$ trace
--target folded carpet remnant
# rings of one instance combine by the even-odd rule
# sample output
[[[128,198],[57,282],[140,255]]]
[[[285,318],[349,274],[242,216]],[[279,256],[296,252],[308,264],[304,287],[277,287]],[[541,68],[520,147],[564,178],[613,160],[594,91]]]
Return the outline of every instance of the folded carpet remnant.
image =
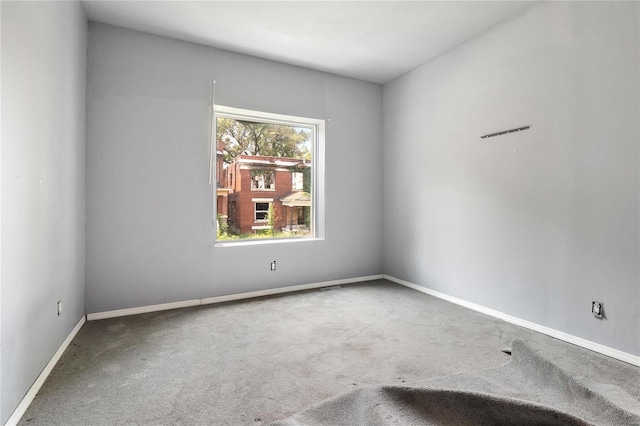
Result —
[[[550,361],[542,357],[521,341],[517,340],[513,342],[511,361],[505,366],[481,371],[459,374],[427,380],[419,387],[385,386],[367,387],[348,392],[322,402],[281,421],[274,422],[271,426],[358,425],[594,425],[640,425],[640,414],[626,410],[612,402],[603,395],[572,378]]]

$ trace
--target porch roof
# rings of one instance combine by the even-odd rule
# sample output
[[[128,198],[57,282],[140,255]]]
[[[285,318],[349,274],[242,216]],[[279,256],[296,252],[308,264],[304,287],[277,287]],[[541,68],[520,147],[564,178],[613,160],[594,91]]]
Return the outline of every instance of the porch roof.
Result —
[[[289,207],[306,207],[311,205],[311,197],[309,193],[304,191],[296,191],[290,193],[284,197],[280,199],[282,205]]]

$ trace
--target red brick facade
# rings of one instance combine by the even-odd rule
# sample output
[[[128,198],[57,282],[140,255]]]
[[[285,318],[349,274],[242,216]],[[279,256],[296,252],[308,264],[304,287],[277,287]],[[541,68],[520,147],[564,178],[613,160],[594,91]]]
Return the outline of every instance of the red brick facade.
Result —
[[[271,225],[278,232],[283,229],[299,224],[299,217],[303,216],[301,209],[310,207],[290,206],[284,206],[280,200],[294,193],[302,193],[302,171],[310,167],[310,162],[300,159],[260,156],[240,155],[230,164],[221,164],[222,156],[219,149],[217,165],[218,189],[218,210],[220,214],[226,213],[229,229],[240,234],[246,234],[271,230]],[[268,216],[272,205],[275,212],[275,220],[272,224]],[[224,190],[227,195],[221,194],[220,190]]]

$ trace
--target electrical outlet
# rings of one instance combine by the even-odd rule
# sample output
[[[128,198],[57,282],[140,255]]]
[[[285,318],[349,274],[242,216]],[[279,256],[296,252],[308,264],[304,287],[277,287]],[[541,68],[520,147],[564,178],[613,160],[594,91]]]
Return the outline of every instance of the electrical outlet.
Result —
[[[62,302],[60,299],[57,303],[57,315],[60,316],[62,312]]]
[[[602,318],[603,316],[603,303],[598,301],[592,301],[591,308],[592,313],[593,313],[596,318]]]
[[[276,271],[276,262],[275,260],[271,262],[270,269],[272,271]]]

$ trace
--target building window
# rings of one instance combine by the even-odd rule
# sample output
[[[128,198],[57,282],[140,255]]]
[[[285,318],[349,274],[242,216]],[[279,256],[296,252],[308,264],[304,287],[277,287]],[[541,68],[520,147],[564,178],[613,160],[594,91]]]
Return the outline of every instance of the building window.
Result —
[[[274,171],[256,170],[251,171],[252,178],[251,183],[252,183],[251,190],[275,190]]]
[[[215,129],[218,150],[215,164],[222,164],[226,178],[220,181],[229,183],[229,188],[222,188],[228,196],[229,225],[224,232],[218,232],[216,240],[222,245],[241,242],[271,239],[323,238],[324,199],[323,186],[324,120],[297,117],[243,110],[215,105],[214,109]],[[259,192],[268,192],[268,198],[255,198]]]
[[[304,178],[303,180],[304,173],[300,172],[293,172],[292,175],[292,190],[295,191],[299,190],[303,190],[303,186]]]
[[[269,220],[269,217],[270,203],[266,202],[259,202],[255,203],[255,208],[254,213],[255,215],[254,220],[257,222],[265,222]]]

